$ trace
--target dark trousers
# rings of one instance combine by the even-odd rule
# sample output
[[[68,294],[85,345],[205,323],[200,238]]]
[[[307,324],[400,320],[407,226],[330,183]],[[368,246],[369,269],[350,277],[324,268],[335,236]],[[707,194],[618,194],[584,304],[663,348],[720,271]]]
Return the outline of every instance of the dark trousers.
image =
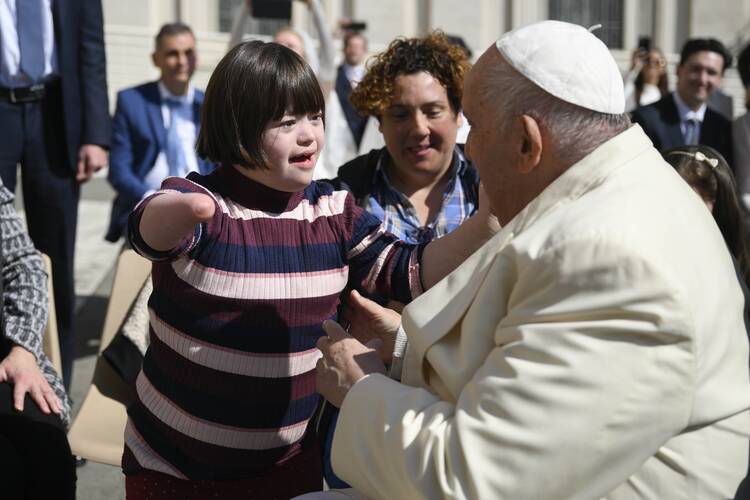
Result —
[[[7,500],[42,500],[51,499],[74,500],[76,487],[76,467],[67,439],[65,431],[58,416],[53,414],[45,415],[27,394],[24,403],[24,410],[21,414],[13,409],[12,391],[13,385],[7,383],[0,383],[0,475],[2,482],[0,497]]]
[[[21,164],[23,199],[29,233],[37,249],[47,254],[51,258],[56,312],[65,387],[70,387],[75,349],[73,319],[75,302],[74,279],[74,253],[79,193],[79,185],[75,178],[74,166],[69,165],[63,123],[61,97],[59,88],[53,88],[43,100],[29,103],[11,103],[0,99],[0,177],[3,183],[11,192],[15,192],[17,164]]]

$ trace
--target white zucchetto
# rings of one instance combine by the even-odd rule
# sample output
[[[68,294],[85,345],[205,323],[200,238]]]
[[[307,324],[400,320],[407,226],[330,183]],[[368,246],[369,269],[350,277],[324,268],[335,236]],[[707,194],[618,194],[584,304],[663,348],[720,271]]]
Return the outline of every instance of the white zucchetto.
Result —
[[[581,26],[558,21],[543,21],[508,32],[496,41],[496,47],[507,62],[525,77],[552,95],[562,100],[590,110],[608,114],[622,114],[626,110],[622,76],[616,63],[605,44],[588,30]]]

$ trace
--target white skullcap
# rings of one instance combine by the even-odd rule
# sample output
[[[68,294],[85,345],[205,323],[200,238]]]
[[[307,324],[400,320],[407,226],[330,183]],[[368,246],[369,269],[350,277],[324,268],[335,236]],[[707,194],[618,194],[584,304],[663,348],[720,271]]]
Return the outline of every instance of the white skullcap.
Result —
[[[543,21],[508,32],[496,42],[496,47],[507,62],[525,77],[555,97],[584,108],[607,114],[622,114],[625,110],[625,101],[622,77],[617,65],[604,43],[582,26],[558,21]]]

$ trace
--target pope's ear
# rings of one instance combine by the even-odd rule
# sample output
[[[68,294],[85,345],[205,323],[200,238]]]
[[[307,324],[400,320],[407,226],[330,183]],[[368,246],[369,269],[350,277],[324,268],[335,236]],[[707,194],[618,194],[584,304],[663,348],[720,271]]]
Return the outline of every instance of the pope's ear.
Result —
[[[540,164],[543,146],[542,141],[542,133],[538,121],[532,117],[524,114],[520,118],[520,131],[521,135],[519,172],[524,173],[530,173]]]

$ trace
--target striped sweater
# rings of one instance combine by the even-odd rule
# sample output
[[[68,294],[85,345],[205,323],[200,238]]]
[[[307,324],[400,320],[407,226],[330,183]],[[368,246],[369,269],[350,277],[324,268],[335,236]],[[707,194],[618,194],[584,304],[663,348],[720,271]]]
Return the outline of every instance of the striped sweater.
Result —
[[[326,319],[335,318],[340,293],[347,285],[408,302],[422,290],[419,279],[419,257],[423,247],[404,244],[383,231],[378,220],[355,205],[352,196],[343,191],[335,191],[327,184],[314,182],[303,191],[283,194],[253,181],[231,168],[220,168],[208,176],[193,174],[188,179],[168,178],[160,191],[140,204],[130,217],[129,236],[134,248],[153,262],[154,291],[149,301],[151,342],[137,381],[137,401],[130,409],[125,435],[124,472],[129,475],[145,468],[188,479],[242,479],[266,472],[299,453],[302,436],[318,402],[314,367],[320,355],[314,344],[324,333],[320,324]],[[173,252],[159,253],[148,248],[138,233],[140,218],[148,200],[166,191],[210,193],[217,206],[212,220],[199,225]]]

